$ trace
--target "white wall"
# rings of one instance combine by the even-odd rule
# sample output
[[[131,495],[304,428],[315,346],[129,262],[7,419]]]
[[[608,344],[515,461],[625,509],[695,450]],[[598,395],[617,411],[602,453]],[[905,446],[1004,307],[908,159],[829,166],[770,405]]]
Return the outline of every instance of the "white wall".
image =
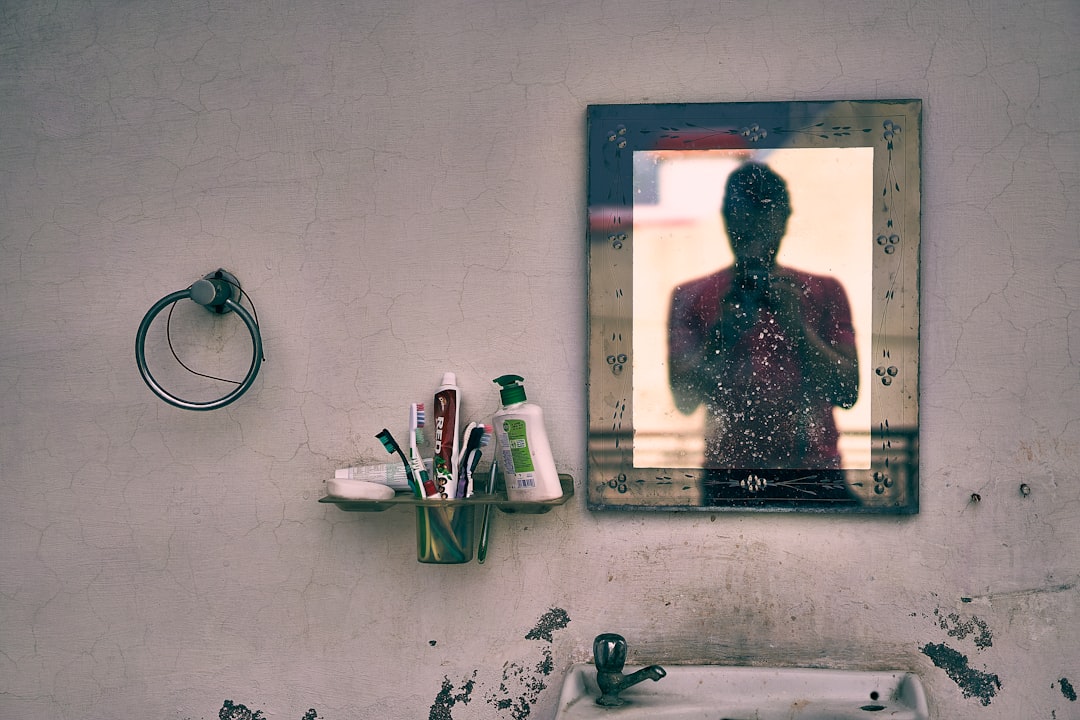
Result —
[[[437,0],[365,2],[13,2],[0,12],[0,717],[26,720],[139,717],[190,720],[259,713],[268,720],[382,718],[551,718],[564,668],[589,658],[594,634],[618,630],[630,639],[632,659],[914,669],[924,677],[936,718],[1078,718],[1069,688],[1080,685],[1080,417],[1080,162],[1080,7],[1072,0],[881,3]],[[922,513],[912,518],[595,514],[585,510],[584,109],[588,103],[906,98],[924,99]],[[409,401],[428,401],[445,368],[457,371],[471,415],[483,419],[496,408],[495,375],[518,371],[547,412],[561,469],[579,478],[575,500],[545,517],[498,516],[486,565],[420,566],[408,511],[356,516],[316,502],[335,466],[385,458],[374,433],[403,425]],[[131,347],[139,321],[152,302],[222,265],[237,274],[257,305],[269,359],[251,392],[229,408],[208,414],[179,411],[156,399],[139,379]],[[193,348],[209,364],[236,335],[223,323]]]

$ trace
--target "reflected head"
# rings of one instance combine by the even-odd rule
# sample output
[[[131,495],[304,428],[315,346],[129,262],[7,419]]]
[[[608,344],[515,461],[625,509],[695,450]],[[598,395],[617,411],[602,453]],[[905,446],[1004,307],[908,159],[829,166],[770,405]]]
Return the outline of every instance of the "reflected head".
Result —
[[[749,162],[741,166],[730,174],[725,189],[722,212],[734,253],[738,259],[753,260],[770,266],[785,232],[787,220],[792,212],[786,181],[767,166],[761,163]]]
[[[765,164],[752,162],[747,162],[731,173],[728,178],[723,204],[723,214],[728,216],[736,212],[751,212],[761,214],[770,214],[775,212],[790,213],[790,201],[786,181]]]

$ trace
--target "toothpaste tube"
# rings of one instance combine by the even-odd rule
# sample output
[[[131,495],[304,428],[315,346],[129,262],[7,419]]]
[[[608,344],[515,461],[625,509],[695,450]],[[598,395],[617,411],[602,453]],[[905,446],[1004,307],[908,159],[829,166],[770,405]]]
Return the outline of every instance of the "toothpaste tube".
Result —
[[[433,461],[435,485],[438,491],[437,497],[445,499],[455,498],[460,450],[457,428],[460,410],[460,391],[456,384],[456,375],[452,372],[446,372],[443,377],[442,384],[434,395],[434,456]]]
[[[392,463],[355,466],[335,470],[335,479],[344,480],[359,480],[383,484],[395,490],[406,491],[411,490],[403,464],[399,462]],[[424,465],[428,472],[432,472],[432,459],[424,459]]]

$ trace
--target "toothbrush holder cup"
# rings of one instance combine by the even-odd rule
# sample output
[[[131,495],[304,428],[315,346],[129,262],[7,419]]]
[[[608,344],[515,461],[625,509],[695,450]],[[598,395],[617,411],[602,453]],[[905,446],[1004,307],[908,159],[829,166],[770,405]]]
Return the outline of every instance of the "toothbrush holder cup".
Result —
[[[476,505],[462,505],[442,507],[432,505],[416,506],[417,542],[417,558],[420,563],[443,564],[459,564],[471,562],[473,556]]]

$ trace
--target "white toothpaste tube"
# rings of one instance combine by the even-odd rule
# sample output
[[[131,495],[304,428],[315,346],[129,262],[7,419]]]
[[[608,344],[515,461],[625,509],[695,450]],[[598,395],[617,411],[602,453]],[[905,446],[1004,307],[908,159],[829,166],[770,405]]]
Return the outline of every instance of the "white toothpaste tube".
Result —
[[[411,491],[404,466],[401,462],[390,462],[392,463],[355,466],[335,470],[335,478],[346,480],[360,480],[382,484],[394,489],[404,491]],[[433,465],[432,459],[424,459],[424,465],[430,475]]]

